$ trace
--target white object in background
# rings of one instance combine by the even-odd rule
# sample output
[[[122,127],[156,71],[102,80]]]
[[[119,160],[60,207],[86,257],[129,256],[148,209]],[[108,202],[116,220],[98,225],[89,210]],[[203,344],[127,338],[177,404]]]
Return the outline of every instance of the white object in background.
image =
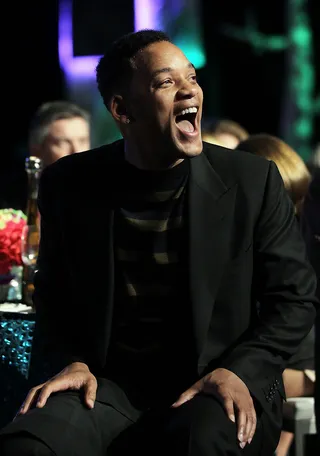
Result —
[[[294,452],[295,456],[305,456],[305,436],[311,434],[316,434],[315,406],[313,397],[294,397],[288,399],[283,405],[283,414],[284,418],[283,427],[284,430],[292,431],[292,424],[294,431]]]
[[[9,302],[0,304],[0,312],[4,312],[23,313],[29,313],[32,311],[32,307],[24,304],[18,303],[7,303]]]

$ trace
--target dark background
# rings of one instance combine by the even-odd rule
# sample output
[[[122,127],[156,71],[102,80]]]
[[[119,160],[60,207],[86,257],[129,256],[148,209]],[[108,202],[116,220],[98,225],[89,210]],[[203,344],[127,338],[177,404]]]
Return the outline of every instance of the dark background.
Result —
[[[267,52],[259,55],[246,43],[234,40],[221,33],[221,25],[227,23],[243,26],[246,12],[251,9],[256,18],[261,32],[269,34],[283,34],[286,27],[285,0],[227,0],[211,1],[201,0],[201,19],[207,59],[207,65],[198,71],[199,79],[205,93],[204,116],[224,116],[240,122],[252,133],[264,131],[279,136],[280,118],[285,66],[285,52]],[[10,33],[3,44],[4,51],[3,94],[3,113],[6,127],[3,133],[3,146],[1,152],[0,196],[8,192],[8,185],[17,186],[24,157],[27,153],[26,144],[29,121],[36,108],[44,101],[68,97],[64,77],[59,67],[58,52],[58,0],[38,0],[31,2],[11,3],[3,16],[3,23],[8,20]],[[76,55],[101,54],[108,43],[122,34],[133,30],[133,0],[75,0],[74,5],[74,50]],[[308,4],[313,25],[317,74],[317,93],[320,89],[320,0],[310,0]],[[320,124],[318,119],[315,123],[313,143],[319,141]]]
[[[110,43],[119,36],[133,31],[134,27],[134,21],[133,0],[90,0],[91,7],[88,9],[88,0],[75,0],[73,3],[73,10],[74,26],[73,30],[74,42],[74,55],[80,56],[91,55],[103,55],[105,48],[105,43]]]

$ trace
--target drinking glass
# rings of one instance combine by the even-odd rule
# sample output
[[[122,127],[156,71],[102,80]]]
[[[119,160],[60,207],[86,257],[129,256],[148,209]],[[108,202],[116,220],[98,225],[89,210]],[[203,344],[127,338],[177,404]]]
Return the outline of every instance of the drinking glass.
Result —
[[[39,229],[37,225],[25,225],[22,231],[21,242],[21,256],[23,264],[30,267],[34,268],[36,265],[38,255],[39,245],[39,240],[40,236]]]

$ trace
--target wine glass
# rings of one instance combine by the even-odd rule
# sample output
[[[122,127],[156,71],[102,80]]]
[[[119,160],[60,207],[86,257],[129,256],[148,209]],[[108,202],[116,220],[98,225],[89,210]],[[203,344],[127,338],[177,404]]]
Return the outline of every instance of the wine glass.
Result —
[[[38,255],[40,234],[39,229],[37,225],[25,225],[22,231],[21,240],[21,258],[24,265],[33,268],[36,266],[37,259]]]

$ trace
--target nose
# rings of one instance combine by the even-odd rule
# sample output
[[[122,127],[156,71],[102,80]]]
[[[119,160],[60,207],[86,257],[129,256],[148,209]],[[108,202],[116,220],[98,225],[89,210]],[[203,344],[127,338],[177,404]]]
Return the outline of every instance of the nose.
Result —
[[[182,99],[189,99],[195,97],[198,93],[198,86],[194,84],[194,82],[187,81],[186,80],[180,88],[177,94],[177,98]]]

